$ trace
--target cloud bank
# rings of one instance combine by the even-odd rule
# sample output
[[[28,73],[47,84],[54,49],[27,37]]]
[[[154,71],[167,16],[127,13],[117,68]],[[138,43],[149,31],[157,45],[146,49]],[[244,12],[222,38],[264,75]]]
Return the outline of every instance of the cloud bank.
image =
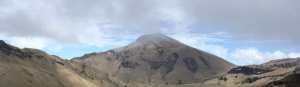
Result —
[[[300,57],[300,53],[291,52],[287,54],[278,50],[274,52],[262,52],[255,48],[249,47],[251,48],[241,49],[239,48],[234,51],[230,56],[232,57],[230,58],[237,59],[237,61],[239,61],[238,65],[256,64],[260,64],[265,62],[268,61],[277,59],[286,58],[293,58]]]
[[[223,43],[230,43],[234,45],[249,43],[260,43],[267,47],[279,47],[275,49],[291,48],[291,55],[298,55],[300,40],[300,15],[300,1],[267,0],[255,1],[245,1],[235,0],[227,1],[183,0],[130,0],[128,1],[116,0],[30,0],[0,0],[0,39],[11,40],[11,43],[20,47],[30,47],[42,49],[52,46],[60,48],[71,45],[90,45],[99,47],[112,46],[123,46],[130,43],[139,36],[143,34],[154,33],[162,33],[172,37],[197,48],[208,51],[224,58],[231,57],[239,59],[243,56],[235,53],[245,54],[243,55],[258,54],[262,57],[267,59],[272,56],[262,56],[269,54],[260,52],[255,48],[247,49],[231,48],[221,45]],[[258,55],[254,60],[261,61],[267,61],[260,59]],[[231,49],[235,49],[232,55],[228,53]],[[270,54],[278,55],[276,53],[270,52]],[[31,45],[34,43],[40,45]]]

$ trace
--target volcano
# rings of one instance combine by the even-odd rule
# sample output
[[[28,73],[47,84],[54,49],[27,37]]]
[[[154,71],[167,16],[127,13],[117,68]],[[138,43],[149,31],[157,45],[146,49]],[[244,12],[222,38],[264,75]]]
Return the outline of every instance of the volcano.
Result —
[[[125,83],[133,82],[146,83],[164,83],[168,84],[199,83],[203,82],[208,79],[214,78],[224,74],[237,65],[235,65],[219,57],[195,48],[191,47],[180,42],[174,39],[169,37],[162,34],[149,34],[140,36],[137,40],[126,46],[106,51],[107,52],[97,52],[86,54],[80,57],[73,58],[71,61],[96,68],[109,74],[121,81]]]

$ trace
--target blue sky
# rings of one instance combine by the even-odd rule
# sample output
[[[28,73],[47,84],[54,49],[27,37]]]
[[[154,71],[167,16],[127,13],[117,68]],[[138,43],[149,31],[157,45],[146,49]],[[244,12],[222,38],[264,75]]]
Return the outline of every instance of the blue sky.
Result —
[[[0,39],[4,40],[9,43],[18,47],[22,48],[26,47],[40,49],[46,51],[47,53],[57,55],[65,59],[69,59],[93,52],[102,52],[111,49],[124,46],[134,41],[141,35],[153,33],[161,33],[180,41],[195,48],[209,52],[225,59],[237,65],[256,64],[260,64],[271,60],[290,57],[294,58],[300,56],[300,33],[300,1],[284,0],[272,0],[242,1],[238,0],[222,1],[216,1],[194,0],[187,1],[183,0],[130,0],[126,1],[122,0],[87,0],[81,1],[63,0],[0,0]]]

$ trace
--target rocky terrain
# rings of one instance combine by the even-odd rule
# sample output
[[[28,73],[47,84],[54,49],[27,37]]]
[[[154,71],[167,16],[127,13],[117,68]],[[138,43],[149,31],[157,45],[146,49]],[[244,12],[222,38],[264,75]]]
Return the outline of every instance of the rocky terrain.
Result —
[[[127,83],[131,82],[146,83],[169,84],[178,84],[195,83],[204,82],[204,81],[224,74],[232,68],[237,66],[223,59],[208,53],[188,46],[178,41],[161,34],[150,34],[148,35],[144,35],[140,37],[134,42],[124,47],[119,48],[110,50],[105,52],[93,53],[87,54],[77,58],[72,59],[71,61],[96,68],[100,70],[108,73],[117,79],[123,82]]]
[[[107,74],[91,67],[66,60],[64,60],[54,55],[49,55],[41,50],[33,49],[28,48],[22,49],[6,44],[4,41],[0,40],[0,87],[122,87],[125,85],[117,80],[112,78]]]
[[[290,75],[299,73],[300,71],[300,58],[286,58],[284,59],[275,60],[259,65],[255,65],[239,66],[230,70],[229,72],[221,77],[206,81],[205,84],[217,84],[227,86],[262,86],[274,81],[280,80]]]
[[[271,82],[264,86],[262,87],[300,87],[300,74],[299,73],[297,74],[293,74],[283,78],[283,79],[277,81]]]

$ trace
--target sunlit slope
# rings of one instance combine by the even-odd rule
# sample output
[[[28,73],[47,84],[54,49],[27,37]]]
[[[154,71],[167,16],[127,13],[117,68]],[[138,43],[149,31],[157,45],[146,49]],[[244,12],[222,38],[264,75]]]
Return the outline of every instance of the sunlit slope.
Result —
[[[9,45],[1,40],[0,41],[0,87],[109,87],[107,86],[116,87],[122,87],[123,84],[116,80],[112,79],[109,75],[99,71],[99,70],[83,65],[65,60],[62,59],[56,56],[50,55],[42,51],[34,49],[27,49],[29,48],[22,49]]]

